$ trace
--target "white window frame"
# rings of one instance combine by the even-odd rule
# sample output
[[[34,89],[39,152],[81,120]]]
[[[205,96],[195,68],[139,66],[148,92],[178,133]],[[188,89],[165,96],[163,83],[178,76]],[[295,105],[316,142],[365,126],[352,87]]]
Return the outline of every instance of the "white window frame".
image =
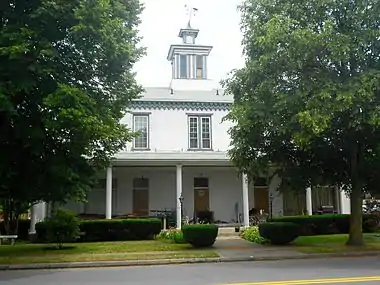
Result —
[[[197,79],[204,79],[204,56],[200,55],[196,55],[195,58],[195,76],[193,76]],[[198,66],[198,60],[201,59],[201,66]],[[197,72],[200,71],[200,74]]]
[[[211,115],[205,114],[206,115],[200,114],[198,115],[188,115],[188,146],[189,150],[212,150],[212,126]],[[196,119],[197,123],[197,147],[193,147],[191,146],[190,125],[191,127],[190,122],[192,119]],[[208,119],[209,133],[209,139],[208,137],[209,143],[209,147],[204,147],[202,125],[203,119]]]
[[[136,129],[136,119],[139,118],[143,117],[146,118],[146,146],[142,147],[140,146],[136,146],[136,138],[133,139],[133,149],[136,150],[149,150],[150,131],[149,129],[150,125],[150,118],[149,114],[143,113],[139,114],[135,113],[137,114],[133,114],[133,129],[134,133],[140,131]]]

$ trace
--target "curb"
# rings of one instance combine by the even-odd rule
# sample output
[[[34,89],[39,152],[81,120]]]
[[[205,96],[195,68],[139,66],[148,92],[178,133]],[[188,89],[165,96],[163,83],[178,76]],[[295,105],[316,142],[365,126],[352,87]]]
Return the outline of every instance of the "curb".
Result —
[[[376,251],[374,252],[362,252],[340,253],[294,255],[290,255],[258,257],[251,256],[249,257],[230,257],[208,258],[178,259],[147,260],[119,261],[83,262],[44,263],[26,264],[20,264],[0,265],[0,271],[11,270],[35,270],[58,269],[90,268],[111,267],[147,266],[160,265],[186,264],[213,263],[243,262],[254,261],[269,261],[292,260],[306,260],[330,258],[355,257],[367,257],[380,256],[380,251]]]

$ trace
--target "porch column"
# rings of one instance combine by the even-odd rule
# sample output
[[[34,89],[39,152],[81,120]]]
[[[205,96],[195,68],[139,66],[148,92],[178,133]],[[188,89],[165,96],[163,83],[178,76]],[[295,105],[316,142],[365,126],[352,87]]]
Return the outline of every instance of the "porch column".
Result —
[[[36,205],[32,205],[30,209],[30,223],[29,234],[33,235],[34,234],[36,233],[35,227],[37,222],[37,218]]]
[[[112,219],[112,167],[108,167],[107,169],[106,186],[106,219]]]
[[[176,205],[177,203],[176,212],[176,225],[177,229],[181,229],[182,221],[182,211],[181,198],[183,197],[182,194],[182,165],[176,165]]]
[[[43,200],[40,204],[41,210],[41,221],[45,221],[47,217],[47,203],[44,201]]]
[[[350,198],[343,189],[339,189],[340,203],[340,208],[341,214],[351,214],[350,206]]]
[[[339,188],[337,187],[334,188],[335,201],[336,201],[335,205],[334,205],[337,212],[338,213],[340,214],[341,212],[341,205],[340,192],[341,192]]]
[[[306,206],[308,214],[308,215],[312,215],[312,191],[311,187],[307,187],[306,190]]]
[[[242,176],[242,182],[243,200],[243,219],[244,227],[249,227],[249,197],[248,192],[249,182],[247,176],[247,174],[243,173]]]

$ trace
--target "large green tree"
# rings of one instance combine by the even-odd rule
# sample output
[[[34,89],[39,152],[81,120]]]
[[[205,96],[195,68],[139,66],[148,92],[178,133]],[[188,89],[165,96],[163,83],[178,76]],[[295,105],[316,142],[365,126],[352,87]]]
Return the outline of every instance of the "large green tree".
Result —
[[[0,197],[3,201],[6,221],[14,218],[31,203],[41,200],[57,202],[63,202],[74,199],[84,199],[93,181],[94,173],[105,166],[114,153],[120,150],[133,135],[130,129],[120,122],[131,100],[138,97],[142,90],[136,82],[132,69],[134,64],[145,52],[140,46],[137,28],[142,7],[138,0],[7,0],[0,2]]]
[[[380,35],[380,2],[376,0],[321,0],[317,1],[245,0],[241,7],[244,36],[243,44],[246,61],[245,67],[232,73],[231,77],[225,81],[227,92],[234,94],[235,102],[227,118],[235,123],[230,132],[232,139],[231,158],[237,167],[255,177],[270,166],[275,167],[283,178],[282,189],[303,189],[311,185],[331,185],[343,188],[351,197],[351,223],[348,245],[362,245],[362,199],[364,191],[375,192],[379,184],[380,158]]]

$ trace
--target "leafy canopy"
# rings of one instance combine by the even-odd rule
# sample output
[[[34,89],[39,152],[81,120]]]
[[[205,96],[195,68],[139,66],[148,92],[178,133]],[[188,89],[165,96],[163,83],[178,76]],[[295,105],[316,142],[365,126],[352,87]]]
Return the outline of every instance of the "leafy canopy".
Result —
[[[342,186],[351,193],[351,208],[353,215],[360,216],[362,190],[375,192],[379,183],[380,157],[380,20],[380,2],[376,0],[320,0],[316,1],[246,0],[241,7],[244,36],[243,44],[246,61],[245,67],[234,71],[231,77],[225,81],[227,91],[235,95],[235,103],[227,118],[235,123],[230,132],[232,139],[231,159],[238,168],[254,177],[267,170],[269,166],[275,166],[282,178],[282,189],[289,188],[304,190],[306,186],[319,184]]]
[[[132,132],[120,122],[131,100],[138,97],[142,89],[136,83],[132,69],[134,64],[143,54],[144,50],[138,46],[139,40],[137,28],[142,7],[138,0],[34,0],[22,1],[10,0],[0,2],[0,194],[0,198],[14,202],[19,201],[34,202],[39,200],[54,201],[66,201],[70,199],[83,199],[93,180],[94,173],[108,163],[111,156],[125,146],[132,136]]]

